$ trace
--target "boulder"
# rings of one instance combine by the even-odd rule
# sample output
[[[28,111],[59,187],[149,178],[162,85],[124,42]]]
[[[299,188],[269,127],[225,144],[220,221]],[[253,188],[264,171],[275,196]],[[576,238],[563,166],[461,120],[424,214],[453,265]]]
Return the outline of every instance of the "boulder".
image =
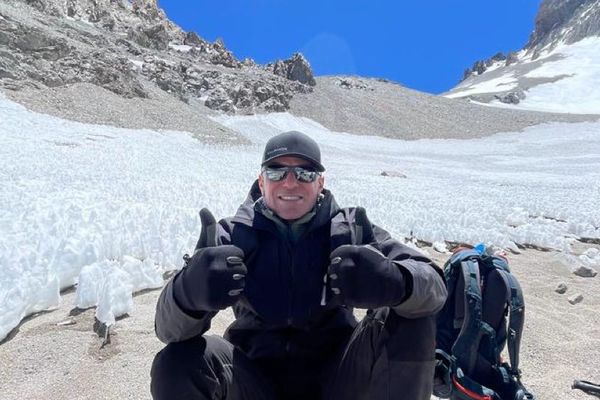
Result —
[[[481,61],[476,61],[473,66],[472,70],[478,74],[479,75],[483,74],[486,70],[487,68],[485,64],[485,61],[483,61],[479,60]]]
[[[170,41],[169,35],[165,26],[161,24],[158,24],[150,27],[146,27],[142,25],[138,25],[129,29],[127,33],[127,38],[141,46],[146,48],[158,50],[166,50]]]
[[[507,55],[506,59],[505,64],[507,66],[514,64],[518,61],[518,56],[516,52],[511,52]]]
[[[187,32],[185,36],[184,43],[185,45],[194,46],[199,46],[204,44],[204,41],[194,32]]]
[[[277,60],[274,64],[270,64],[266,67],[272,66],[272,72],[275,74],[290,80],[295,81],[315,87],[316,83],[312,70],[308,62],[301,53],[295,53],[289,60]]]
[[[493,96],[501,102],[507,104],[517,104],[526,97],[525,93],[521,90],[516,90],[518,91],[513,91],[500,95]]]
[[[583,277],[589,278],[590,277],[594,277],[597,275],[597,271],[593,268],[590,266],[582,264],[579,264],[573,271],[573,273],[578,276]]]
[[[406,175],[402,173],[397,171],[385,170],[386,171],[382,171],[380,175],[382,176],[389,177],[403,178],[407,178],[407,176]]]
[[[579,303],[583,301],[584,297],[583,296],[580,292],[579,294],[575,294],[569,297],[568,300],[570,304],[574,305]]]
[[[568,289],[567,285],[564,283],[559,283],[555,289],[555,292],[561,294],[565,294]]]
[[[337,83],[341,88],[348,89],[357,89],[368,90],[372,91],[374,89],[371,87],[366,83],[362,80],[357,78],[353,78],[347,77],[349,78],[339,78],[337,82]]]

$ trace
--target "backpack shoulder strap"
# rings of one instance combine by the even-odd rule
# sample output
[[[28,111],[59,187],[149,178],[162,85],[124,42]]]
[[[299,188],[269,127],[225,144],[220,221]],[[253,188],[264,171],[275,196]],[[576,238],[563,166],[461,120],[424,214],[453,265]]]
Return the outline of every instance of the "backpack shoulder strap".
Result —
[[[483,335],[482,324],[482,298],[480,285],[479,254],[475,252],[465,252],[460,259],[460,270],[464,283],[464,319],[458,335],[452,347],[452,354],[456,357],[458,366],[462,368],[465,374],[470,375],[474,369],[477,359],[479,344]]]
[[[356,208],[341,208],[338,212],[331,220],[330,227],[330,249],[331,251],[345,244],[358,244],[362,243],[362,232],[358,232],[356,228],[355,221]]]
[[[525,307],[523,294],[520,285],[515,277],[511,274],[505,261],[502,259],[495,257],[493,261],[495,266],[506,285],[509,295],[509,319],[507,341],[507,345],[510,361],[510,372],[514,375],[520,375],[519,368],[518,370],[520,345],[524,322],[524,311]]]

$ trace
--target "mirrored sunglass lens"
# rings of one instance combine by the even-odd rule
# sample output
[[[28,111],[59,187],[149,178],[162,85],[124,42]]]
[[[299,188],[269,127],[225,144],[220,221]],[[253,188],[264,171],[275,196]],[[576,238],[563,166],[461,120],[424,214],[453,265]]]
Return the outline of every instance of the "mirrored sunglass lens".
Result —
[[[302,182],[313,182],[316,178],[317,173],[315,171],[311,171],[303,168],[295,168],[294,171],[296,179]]]
[[[265,169],[265,172],[268,179],[272,181],[280,181],[284,179],[289,171],[292,171],[295,177],[298,181],[307,183],[315,181],[318,174],[317,172],[312,170],[301,167],[270,167]]]
[[[279,181],[283,179],[287,173],[287,169],[280,169],[267,168],[265,171],[267,178],[272,181]]]

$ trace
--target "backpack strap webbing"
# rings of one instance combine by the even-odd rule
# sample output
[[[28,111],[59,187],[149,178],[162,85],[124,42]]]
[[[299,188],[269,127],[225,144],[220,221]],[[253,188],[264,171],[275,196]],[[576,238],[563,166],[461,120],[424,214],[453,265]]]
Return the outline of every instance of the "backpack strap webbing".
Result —
[[[331,220],[330,227],[330,250],[332,251],[343,245],[350,244],[357,245],[370,243],[375,240],[372,225],[367,216],[364,208],[359,207],[342,208]]]
[[[331,219],[330,228],[330,250],[332,251],[341,246],[347,244],[354,244],[361,243],[357,241],[357,233],[355,230],[354,220],[355,210],[354,208],[343,208]]]
[[[520,345],[524,322],[524,300],[522,290],[516,278],[506,269],[500,267],[496,267],[505,283],[510,294],[509,305],[509,319],[507,341],[507,345],[510,361],[510,371],[512,375],[520,376],[519,365],[519,357]]]
[[[461,367],[466,375],[471,375],[475,367],[477,359],[479,345],[484,332],[482,329],[482,299],[480,286],[480,275],[478,262],[477,258],[470,257],[460,261],[460,267],[464,282],[464,300],[465,312],[463,324],[452,348],[452,354],[456,357],[458,366]]]

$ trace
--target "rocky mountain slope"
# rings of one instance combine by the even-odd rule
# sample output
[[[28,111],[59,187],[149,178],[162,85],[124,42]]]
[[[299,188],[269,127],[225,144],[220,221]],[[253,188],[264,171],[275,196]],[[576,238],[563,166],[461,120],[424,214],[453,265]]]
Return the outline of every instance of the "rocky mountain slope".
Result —
[[[269,111],[285,110],[290,97],[296,92],[309,92],[314,81],[310,69],[301,55],[296,55],[291,59],[262,67],[255,64],[252,60],[238,61],[220,40],[210,44],[193,32],[186,33],[167,19],[154,0],[138,0],[134,1],[108,0],[59,1],[55,0],[24,0],[2,5],[0,45],[4,48],[0,55],[0,73],[3,87],[11,89],[54,87],[62,87],[78,83],[91,83],[126,98],[149,98],[147,86],[148,82],[186,103],[193,99],[202,99],[204,106],[214,110],[229,111],[263,109]]]
[[[261,66],[250,60],[238,61],[219,39],[211,44],[193,32],[186,32],[169,20],[154,0],[15,0],[0,3],[0,89],[5,95],[35,111],[88,123],[106,124],[124,127],[191,131],[200,138],[241,142],[245,140],[207,117],[218,113],[243,114],[289,111],[299,116],[312,118],[331,129],[360,134],[372,134],[404,138],[427,137],[475,137],[506,130],[516,130],[545,121],[576,121],[588,118],[584,116],[566,116],[492,109],[423,94],[386,81],[348,77],[314,78],[308,62],[301,54]]]
[[[333,130],[352,133],[408,139],[431,138],[467,138],[480,137],[503,131],[518,131],[526,127],[550,121],[570,122],[588,120],[586,116],[543,113],[517,110],[493,108],[445,98],[409,89],[392,82],[376,79],[334,76],[316,78],[317,84],[311,94],[297,94],[290,102],[290,112],[296,115],[310,118]]]
[[[506,54],[499,53],[486,60],[476,61],[473,66],[465,71],[462,81],[445,95],[450,98],[468,98],[475,101],[499,105],[503,104],[518,105],[523,108],[550,111],[600,114],[600,90],[596,89],[600,80],[600,0],[543,0],[535,20],[535,28],[523,50]]]

